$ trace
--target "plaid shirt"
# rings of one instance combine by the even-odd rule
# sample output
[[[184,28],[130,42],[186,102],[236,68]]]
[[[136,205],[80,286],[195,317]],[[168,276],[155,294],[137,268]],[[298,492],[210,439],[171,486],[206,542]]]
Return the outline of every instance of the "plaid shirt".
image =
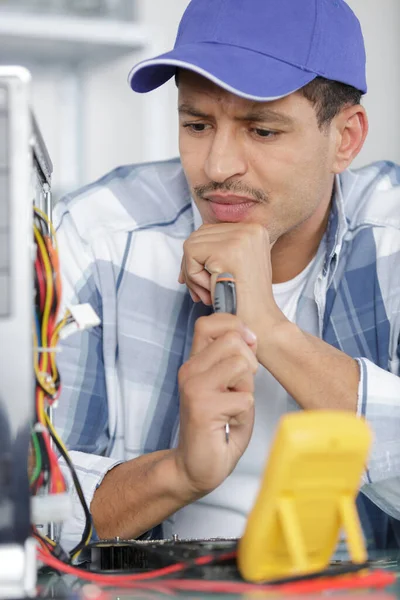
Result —
[[[108,470],[117,464],[144,454],[171,447],[176,436],[179,410],[177,372],[190,350],[194,320],[201,314],[208,314],[208,307],[193,304],[185,287],[177,283],[184,241],[196,227],[198,218],[180,162],[176,160],[118,168],[98,181],[67,197],[56,206],[54,222],[58,231],[65,300],[71,303],[89,302],[101,319],[101,325],[89,331],[73,335],[63,342],[59,362],[64,388],[55,415],[56,426],[69,448],[88,503]],[[320,338],[358,360],[361,372],[357,412],[365,417],[374,430],[375,439],[362,491],[387,513],[400,519],[400,380],[399,375],[400,277],[400,168],[390,163],[380,162],[356,171],[347,171],[336,178],[335,191],[328,227],[313,268],[298,305],[296,322],[304,330],[318,332]],[[77,542],[82,532],[84,519],[77,496],[73,491],[73,515],[63,526],[62,540],[67,549]],[[62,465],[67,478],[73,488],[67,469]]]

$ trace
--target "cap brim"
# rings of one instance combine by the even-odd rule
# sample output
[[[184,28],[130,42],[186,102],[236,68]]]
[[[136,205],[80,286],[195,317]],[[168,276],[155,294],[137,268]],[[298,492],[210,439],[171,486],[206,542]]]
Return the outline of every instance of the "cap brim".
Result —
[[[219,86],[236,95],[256,101],[270,101],[284,97],[298,90],[314,79],[317,75],[311,72],[271,57],[249,50],[238,47],[208,42],[201,42],[193,44],[182,45],[169,52],[152,59],[146,60],[138,64],[131,70],[128,80],[132,89],[140,93],[145,93],[157,88],[173,77],[176,72],[177,68],[187,69],[205,77]]]

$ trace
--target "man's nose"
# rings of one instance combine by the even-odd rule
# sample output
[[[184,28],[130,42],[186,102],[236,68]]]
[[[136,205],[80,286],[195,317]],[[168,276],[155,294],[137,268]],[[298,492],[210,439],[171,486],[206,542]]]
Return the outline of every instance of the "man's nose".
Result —
[[[218,131],[214,137],[207,158],[205,165],[205,170],[206,174],[210,180],[221,183],[233,177],[242,176],[246,173],[247,167],[244,150],[236,136],[227,131]]]

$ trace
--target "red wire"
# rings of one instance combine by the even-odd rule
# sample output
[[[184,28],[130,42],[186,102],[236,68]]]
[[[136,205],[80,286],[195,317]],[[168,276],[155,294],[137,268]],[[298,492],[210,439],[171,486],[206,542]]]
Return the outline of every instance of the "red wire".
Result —
[[[45,283],[43,271],[43,266],[41,261],[39,258],[39,248],[37,257],[35,261],[35,268],[37,276],[38,283],[39,289],[39,302],[40,310],[42,313],[44,309],[45,295]]]
[[[272,592],[270,591],[277,591],[287,594],[311,594],[324,591],[331,590],[359,589],[372,587],[377,588],[383,588],[396,582],[396,574],[380,570],[365,574],[355,574],[343,576],[331,577],[277,585],[263,585],[237,582],[219,581],[195,580],[169,580],[163,581],[163,585],[171,586],[173,589],[185,591],[196,591],[222,593],[245,593],[256,590]],[[148,583],[146,588],[152,584]],[[146,584],[142,583],[141,587]]]
[[[285,592],[290,593],[312,593],[329,589],[352,589],[373,587],[376,588],[383,588],[396,582],[396,574],[382,570],[377,570],[371,572],[340,576],[336,578],[332,577],[289,584],[285,584],[282,586]]]
[[[93,573],[76,568],[66,564],[52,556],[47,556],[38,549],[38,556],[45,564],[65,573],[74,575],[82,579],[105,584],[113,584],[120,585],[125,582],[128,583],[150,580],[155,578],[177,573],[185,570],[187,567],[187,563],[178,563],[159,569],[144,573],[128,575],[112,575]],[[209,555],[194,560],[193,564],[200,565],[206,564],[215,560],[215,556]],[[218,560],[226,560],[236,557],[236,551],[218,556]],[[164,580],[161,585],[164,585]]]
[[[58,254],[56,250],[50,237],[47,235],[44,239],[49,258],[51,265],[54,278],[54,288],[57,295],[57,303],[56,308],[54,312],[56,316],[59,311],[62,289],[61,284],[61,280],[59,260]]]
[[[57,458],[53,449],[51,446],[49,436],[47,429],[42,432],[42,436],[46,447],[47,456],[48,454],[50,473],[50,487],[49,491],[51,494],[66,491],[66,486],[65,481],[62,475]],[[45,423],[42,423],[44,426],[45,428]]]
[[[244,593],[258,591],[277,591],[284,593],[310,594],[321,591],[336,589],[357,589],[374,587],[382,588],[392,584],[396,581],[396,574],[381,570],[365,574],[348,575],[276,585],[265,585],[237,582],[197,580],[175,580],[151,581],[155,578],[179,572],[187,568],[183,562],[164,568],[141,574],[127,575],[108,575],[88,572],[65,564],[57,559],[38,550],[38,558],[47,565],[65,573],[73,575],[79,578],[103,585],[118,587],[129,587],[133,586],[145,589],[161,590],[161,588],[177,590],[223,593]],[[212,561],[214,557],[207,556],[193,562],[197,564],[205,564]],[[231,558],[234,553],[224,555],[219,558]]]
[[[38,493],[37,492],[44,483],[44,477],[43,473],[41,473],[36,481],[34,482],[33,487],[34,494]]]

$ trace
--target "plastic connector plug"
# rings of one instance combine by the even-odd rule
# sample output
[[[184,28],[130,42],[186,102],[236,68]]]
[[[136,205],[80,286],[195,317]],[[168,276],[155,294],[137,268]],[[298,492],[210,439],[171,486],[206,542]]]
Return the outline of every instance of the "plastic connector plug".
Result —
[[[33,524],[38,525],[43,525],[49,523],[61,523],[70,517],[72,512],[72,505],[70,497],[68,493],[59,493],[40,496],[33,496],[31,499],[31,519]]]

